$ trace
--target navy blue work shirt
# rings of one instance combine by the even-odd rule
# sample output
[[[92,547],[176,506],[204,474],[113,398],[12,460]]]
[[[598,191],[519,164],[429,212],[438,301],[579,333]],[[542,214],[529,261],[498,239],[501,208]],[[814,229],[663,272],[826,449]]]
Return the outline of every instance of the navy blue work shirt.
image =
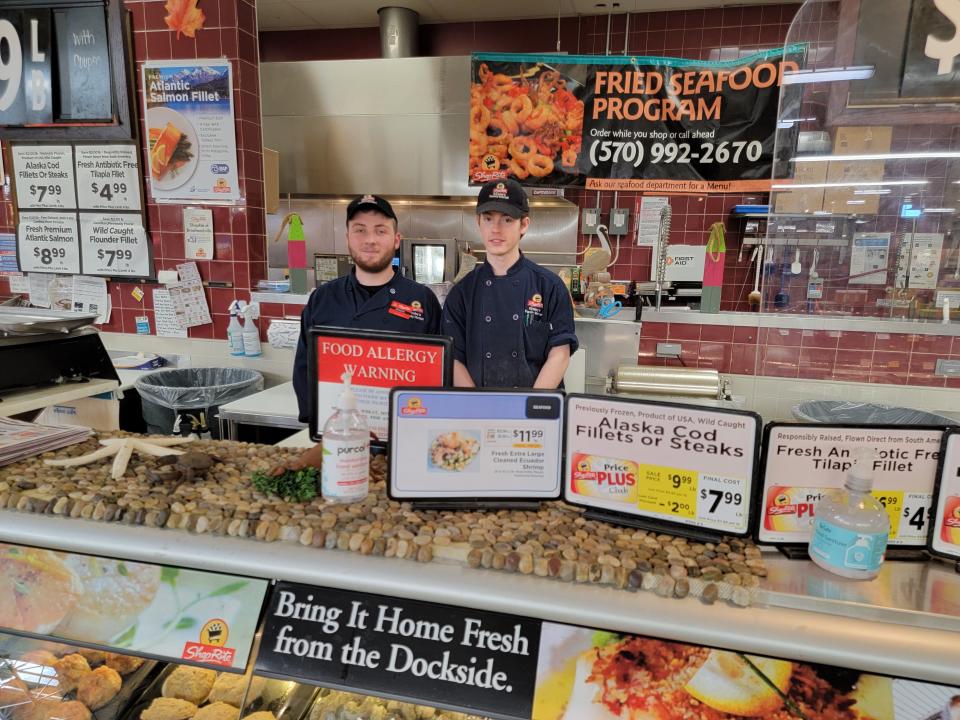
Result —
[[[301,330],[296,353],[292,380],[297,397],[300,422],[308,422],[310,405],[307,351],[307,332],[311,326],[326,326],[370,330],[382,330],[418,334],[439,335],[441,322],[441,306],[434,292],[427,287],[404,277],[396,272],[391,280],[370,296],[358,282],[354,270],[349,274],[323,284],[312,293],[301,315]]]
[[[454,357],[466,366],[477,387],[532,387],[552,347],[568,344],[572,355],[578,347],[572,305],[566,286],[556,274],[537,265],[522,255],[503,277],[495,275],[488,264],[479,265],[450,290],[444,305],[442,332],[454,339]]]

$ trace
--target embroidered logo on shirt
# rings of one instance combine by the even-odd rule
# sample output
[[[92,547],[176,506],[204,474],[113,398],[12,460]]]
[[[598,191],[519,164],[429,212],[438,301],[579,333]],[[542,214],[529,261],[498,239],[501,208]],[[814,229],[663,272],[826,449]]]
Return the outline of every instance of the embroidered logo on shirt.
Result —
[[[407,304],[395,300],[390,303],[388,313],[401,318],[409,320],[415,320],[424,321],[424,315],[421,303],[417,301]]]
[[[543,299],[541,294],[536,293],[526,302],[525,317],[526,324],[530,324],[533,320],[542,318],[543,312]]]

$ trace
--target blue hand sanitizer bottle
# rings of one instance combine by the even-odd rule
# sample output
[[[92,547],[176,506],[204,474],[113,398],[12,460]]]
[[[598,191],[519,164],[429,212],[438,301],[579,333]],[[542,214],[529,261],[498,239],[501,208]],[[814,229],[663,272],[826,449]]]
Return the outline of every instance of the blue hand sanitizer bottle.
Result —
[[[850,469],[843,489],[825,495],[816,506],[812,535],[808,550],[811,561],[834,574],[853,579],[871,579],[877,575],[884,558],[890,530],[890,522],[885,507],[870,493],[873,487],[875,452],[870,447],[856,450],[854,464]]]

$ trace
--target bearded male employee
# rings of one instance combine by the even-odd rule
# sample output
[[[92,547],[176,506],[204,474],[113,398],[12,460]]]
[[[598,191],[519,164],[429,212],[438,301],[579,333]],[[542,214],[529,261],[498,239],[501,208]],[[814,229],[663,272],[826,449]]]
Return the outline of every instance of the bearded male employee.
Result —
[[[560,387],[572,353],[578,348],[571,303],[566,287],[558,276],[527,259],[519,250],[519,243],[530,224],[528,199],[522,187],[512,179],[489,182],[481,188],[477,203],[477,221],[486,252],[485,263],[478,266],[452,288],[444,304],[442,332],[454,339],[454,385],[462,387],[512,387],[550,389]]]
[[[406,278],[393,270],[392,262],[401,240],[397,217],[389,202],[379,196],[365,195],[353,200],[347,207],[346,220],[348,250],[356,265],[350,274],[325,283],[312,293],[301,315],[301,331],[297,348],[292,379],[298,402],[300,422],[309,421],[310,400],[307,358],[307,332],[310,327],[319,325],[370,330],[383,330],[422,334],[438,334],[440,330],[441,308],[437,297],[429,288]]]

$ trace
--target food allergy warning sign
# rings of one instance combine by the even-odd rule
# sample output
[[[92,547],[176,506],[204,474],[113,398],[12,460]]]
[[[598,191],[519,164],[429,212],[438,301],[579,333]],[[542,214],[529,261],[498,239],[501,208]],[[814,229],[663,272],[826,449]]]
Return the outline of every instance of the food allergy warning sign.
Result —
[[[386,441],[389,429],[389,396],[391,388],[398,386],[415,386],[438,387],[450,383],[452,376],[452,343],[450,338],[387,332],[376,332],[327,327],[311,328],[308,349],[312,395],[310,424],[312,437],[319,440],[323,425],[332,413],[342,390],[342,374],[350,371],[358,408],[365,416],[371,431],[382,441]]]
[[[350,690],[449,707],[496,717],[525,719],[531,716],[540,633],[540,622],[514,616],[280,582],[275,589],[266,618],[256,672]]]
[[[943,430],[936,428],[900,428],[877,426],[869,427],[785,424],[772,424],[767,427],[763,466],[762,517],[757,536],[761,543],[805,543],[809,541],[816,504],[826,492],[841,488],[852,465],[854,449],[862,447],[875,448],[873,495],[886,507],[891,526],[890,545],[921,546],[925,544],[929,528],[929,516]]]
[[[753,413],[717,410],[695,406],[571,395],[567,404],[566,457],[564,479],[564,497],[570,503],[656,522],[742,536],[749,533],[755,474],[755,456],[759,438],[759,417]]]
[[[458,499],[489,498],[536,499],[557,498],[560,494],[560,472],[563,429],[563,394],[559,392],[500,390],[432,390],[428,388],[394,390],[391,395],[390,438],[391,453],[389,490],[392,497],[407,499]]]

